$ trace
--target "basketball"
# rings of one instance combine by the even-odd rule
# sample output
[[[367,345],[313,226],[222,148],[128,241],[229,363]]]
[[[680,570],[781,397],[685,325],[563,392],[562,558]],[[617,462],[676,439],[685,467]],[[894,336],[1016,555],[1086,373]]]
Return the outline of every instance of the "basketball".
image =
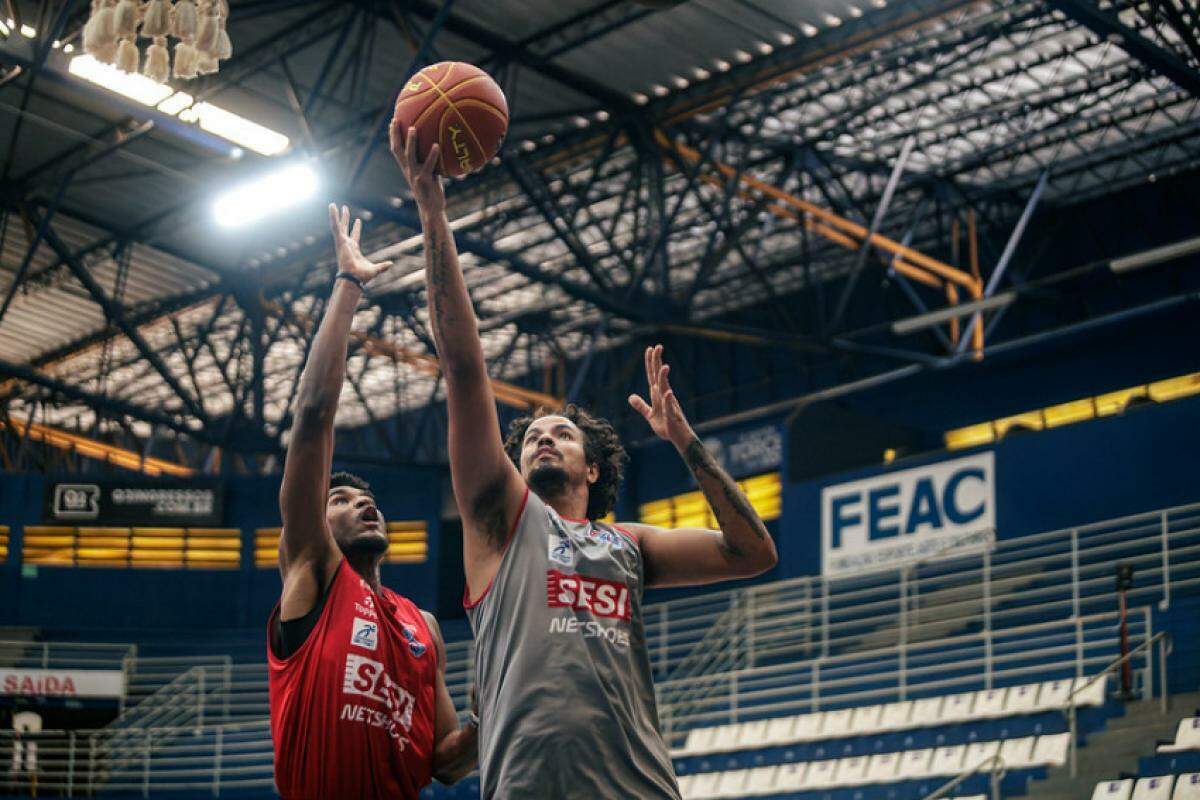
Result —
[[[411,127],[417,128],[419,156],[423,159],[427,158],[434,141],[440,144],[440,172],[446,176],[459,177],[479,170],[496,155],[506,134],[509,120],[506,99],[498,84],[483,70],[464,62],[441,62],[422,69],[407,82],[397,100],[392,124],[398,131],[402,142]]]

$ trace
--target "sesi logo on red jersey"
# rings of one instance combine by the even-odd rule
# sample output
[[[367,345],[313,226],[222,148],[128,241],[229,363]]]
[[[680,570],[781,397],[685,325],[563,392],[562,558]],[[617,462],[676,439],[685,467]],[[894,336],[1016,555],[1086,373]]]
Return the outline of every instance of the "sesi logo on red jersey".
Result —
[[[353,653],[347,653],[342,689],[344,694],[363,696],[384,704],[394,725],[406,732],[412,727],[414,696],[394,681],[387,673],[382,663]],[[398,730],[392,734],[398,736]]]
[[[577,574],[567,574],[550,569],[547,573],[547,602],[549,608],[570,608],[576,610],[585,610],[598,617],[621,619],[631,621],[631,607],[628,587],[622,582],[590,577]]]

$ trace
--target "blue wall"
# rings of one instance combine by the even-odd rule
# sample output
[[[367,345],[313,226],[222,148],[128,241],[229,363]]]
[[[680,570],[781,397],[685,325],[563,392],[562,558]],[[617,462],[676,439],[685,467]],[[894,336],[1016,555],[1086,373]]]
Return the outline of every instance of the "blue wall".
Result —
[[[1200,396],[1162,404],[1135,407],[1124,414],[1005,438],[995,445],[997,536],[1005,538],[1074,526],[1200,499]],[[955,451],[899,460],[886,468],[874,467],[801,483],[785,484],[783,523],[779,541],[781,577],[820,573],[820,495],[823,487],[960,456],[972,451]]]
[[[226,478],[224,526],[243,530],[242,568],[238,570],[185,570],[37,567],[36,577],[23,577],[19,557],[23,525],[41,523],[45,478],[40,475],[0,474],[0,524],[10,525],[10,557],[0,568],[0,624],[66,628],[209,629],[260,626],[278,599],[281,585],[277,568],[257,569],[253,561],[254,529],[280,526],[278,503],[280,476]],[[427,608],[434,608],[438,567],[438,523],[441,507],[441,470],[354,470],[372,483],[382,511],[391,520],[426,520],[429,534],[429,562],[422,564],[384,566],[383,583]]]

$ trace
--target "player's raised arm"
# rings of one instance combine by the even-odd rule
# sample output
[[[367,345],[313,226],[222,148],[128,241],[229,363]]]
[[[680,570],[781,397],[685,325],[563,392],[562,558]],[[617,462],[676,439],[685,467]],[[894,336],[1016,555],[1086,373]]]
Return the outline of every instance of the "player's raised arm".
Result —
[[[356,220],[351,228],[349,210],[330,205],[329,213],[339,270],[326,311],[318,327],[297,393],[291,438],[287,453],[280,496],[283,531],[280,544],[280,566],[284,584],[281,605],[281,619],[294,619],[309,612],[341,556],[326,522],[326,506],[334,441],[334,421],[345,374],[350,326],[365,283],[390,266],[391,262],[371,263],[359,250],[361,220]]]
[[[625,525],[638,536],[646,565],[647,586],[684,586],[757,575],[773,567],[778,562],[775,546],[761,519],[737,484],[720,466],[699,440],[686,419],[668,380],[669,368],[662,361],[662,349],[661,345],[646,349],[645,357],[650,403],[634,394],[628,401],[647,421],[656,435],[673,444],[695,477],[717,520],[720,531],[688,528],[669,530],[638,524]]]
[[[449,453],[453,486],[464,524],[464,555],[468,592],[476,598],[490,582],[499,564],[507,535],[516,519],[525,490],[525,483],[504,451],[493,392],[486,367],[475,314],[460,268],[454,239],[447,220],[445,195],[436,171],[439,155],[437,144],[424,161],[419,158],[416,131],[411,129],[404,135],[393,126],[391,133],[391,149],[411,188],[420,214],[426,257],[426,281],[432,332],[446,386],[449,421]]]

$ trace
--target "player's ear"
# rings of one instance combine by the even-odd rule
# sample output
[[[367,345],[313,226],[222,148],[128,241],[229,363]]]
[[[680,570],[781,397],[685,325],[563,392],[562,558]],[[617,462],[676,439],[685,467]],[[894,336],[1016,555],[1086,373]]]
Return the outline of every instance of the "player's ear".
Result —
[[[586,473],[586,478],[589,485],[593,485],[598,481],[600,473],[599,466],[593,463],[588,463]]]

